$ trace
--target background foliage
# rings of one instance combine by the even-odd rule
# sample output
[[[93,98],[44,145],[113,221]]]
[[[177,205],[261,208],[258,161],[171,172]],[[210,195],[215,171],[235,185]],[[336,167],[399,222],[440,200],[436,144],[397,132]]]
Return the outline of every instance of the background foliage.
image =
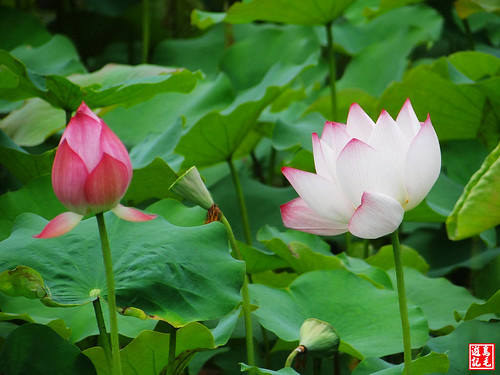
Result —
[[[45,368],[61,368],[60,373],[107,373],[90,301],[107,298],[94,218],[89,218],[65,237],[44,241],[31,238],[50,219],[65,210],[53,193],[49,175],[55,151],[68,117],[84,99],[121,138],[130,151],[135,174],[124,202],[161,215],[149,223],[131,224],[108,217],[115,269],[124,373],[159,374],[166,365],[171,325],[177,328],[176,363],[179,373],[197,374],[212,368],[226,375],[246,370],[239,293],[244,275],[244,263],[230,257],[225,229],[218,223],[202,225],[206,213],[167,190],[179,174],[196,164],[217,204],[231,222],[253,284],[250,289],[254,310],[254,332],[261,374],[294,374],[294,369],[280,370],[289,351],[295,348],[302,320],[313,316],[330,322],[341,335],[340,354],[335,365],[344,374],[401,373],[402,350],[391,248],[386,239],[367,241],[354,238],[349,249],[343,236],[324,238],[284,229],[278,207],[297,196],[279,172],[282,165],[313,171],[311,132],[321,132],[325,120],[345,121],[350,104],[357,101],[374,120],[384,107],[394,118],[408,96],[421,122],[429,113],[441,143],[443,172],[423,204],[406,214],[401,230],[417,373],[467,374],[467,346],[469,342],[500,342],[500,249],[497,238],[500,219],[500,5],[489,0],[428,1],[408,0],[274,1],[170,0],[1,1],[0,13],[0,285],[0,371],[8,374],[43,373]],[[332,111],[326,46],[329,27],[333,33],[336,66],[337,112]],[[241,179],[251,233],[246,238],[234,184],[235,173]],[[33,345],[43,338],[43,353],[26,357],[23,353],[34,353]],[[330,374],[334,363],[324,360],[323,371]],[[303,373],[312,373],[311,359]]]

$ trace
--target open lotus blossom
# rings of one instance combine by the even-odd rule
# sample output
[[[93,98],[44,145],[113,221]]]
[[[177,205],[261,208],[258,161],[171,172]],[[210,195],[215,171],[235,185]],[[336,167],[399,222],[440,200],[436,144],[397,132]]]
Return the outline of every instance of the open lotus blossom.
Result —
[[[86,214],[103,212],[111,209],[116,215],[125,220],[132,221],[145,221],[153,219],[157,215],[150,215],[129,207],[122,206],[119,202],[125,193],[131,181],[133,172],[130,158],[124,145],[108,126],[82,102],[63,134],[55,156],[52,172],[52,183],[54,191],[59,200],[70,210],[57,216],[49,222],[40,234],[33,236],[37,238],[48,238],[60,236],[68,232],[76,226]]]
[[[371,239],[380,237],[395,231],[403,220],[404,212],[416,207],[426,196],[436,181],[440,172],[441,157],[438,139],[429,116],[423,124],[419,122],[408,98],[395,121],[386,111],[382,112],[375,124],[356,102],[351,105],[346,124],[326,122],[320,139],[316,133],[312,134],[313,151],[316,174],[286,167],[281,170],[300,197],[281,206],[282,219],[286,227],[320,235],[337,235],[348,231],[361,238]]]

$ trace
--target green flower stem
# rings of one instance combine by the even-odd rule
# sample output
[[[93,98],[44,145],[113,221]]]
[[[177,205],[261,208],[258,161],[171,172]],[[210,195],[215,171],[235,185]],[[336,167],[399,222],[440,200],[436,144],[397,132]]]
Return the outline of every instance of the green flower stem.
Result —
[[[235,188],[241,215],[242,222],[244,231],[245,241],[248,245],[252,246],[252,238],[249,223],[247,211],[240,180],[231,158],[228,158],[227,162],[229,166],[231,174]]]
[[[72,115],[72,111],[70,110],[65,110],[65,116],[66,122],[66,126],[68,125],[71,119]]]
[[[169,329],[169,353],[167,369],[167,375],[175,375],[175,371],[176,343],[176,338],[177,328],[170,326]]]
[[[352,256],[352,236],[350,232],[346,232],[345,234],[346,252],[348,255]]]
[[[304,352],[304,348],[303,346],[299,346],[291,352],[287,358],[284,367],[291,367],[293,361],[297,355]]]
[[[252,327],[251,310],[249,293],[248,284],[248,276],[245,274],[244,282],[242,288],[242,296],[243,308],[245,327],[246,341],[247,355],[247,361],[249,366],[255,366],[255,358]],[[231,227],[228,221],[222,213],[220,216],[221,223],[225,226],[233,253],[239,258],[237,259],[243,260]],[[255,370],[250,370],[250,374],[255,374]]]
[[[276,149],[273,147],[271,147],[271,150],[269,160],[268,170],[267,179],[267,183],[268,185],[272,185],[274,174],[274,169],[276,161]]]
[[[110,344],[108,335],[106,329],[101,305],[99,296],[93,301],[93,305],[96,317],[98,327],[102,342],[103,347],[105,354],[106,360],[110,369],[112,368],[112,358]]]
[[[332,26],[332,22],[328,22],[325,26],[327,35],[327,58],[329,70],[329,79],[332,113],[332,120],[337,122],[337,109],[336,86],[336,65],[334,56],[333,43]]]
[[[398,230],[396,230],[391,236],[393,246],[395,265],[397,283],[397,287],[401,320],[403,333],[404,357],[405,370],[406,375],[411,375],[411,363],[412,359],[411,354],[411,345],[410,326],[407,306],[405,289],[404,272],[401,255],[401,251],[398,234]]]
[[[96,214],[101,242],[106,278],[108,294],[108,299],[110,322],[111,347],[112,355],[112,374],[117,375],[121,375],[122,373],[120,355],[118,332],[117,311],[114,284],[113,268],[110,248],[103,213]]]
[[[147,64],[148,60],[149,54],[150,30],[150,5],[149,0],[143,0],[142,3],[142,62]]]

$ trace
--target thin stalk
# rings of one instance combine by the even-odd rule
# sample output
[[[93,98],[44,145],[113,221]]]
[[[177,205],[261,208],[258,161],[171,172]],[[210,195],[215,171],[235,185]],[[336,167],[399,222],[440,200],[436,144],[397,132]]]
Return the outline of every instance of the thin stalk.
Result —
[[[340,360],[338,351],[334,353],[333,360],[333,374],[336,375],[341,375],[340,366]]]
[[[268,170],[267,179],[267,183],[268,185],[272,185],[274,173],[274,169],[276,160],[276,149],[273,147],[271,147],[271,152],[269,160]]]
[[[142,62],[147,64],[149,55],[150,31],[150,5],[149,0],[143,0],[142,3]]]
[[[118,331],[117,313],[113,271],[111,252],[103,213],[100,213],[96,214],[101,242],[106,278],[108,294],[109,315],[110,319],[111,350],[112,352],[112,374],[117,375],[122,375]]]
[[[170,326],[169,335],[169,353],[167,369],[167,375],[175,375],[175,364],[176,342],[176,338],[177,328]]]
[[[301,345],[300,345],[290,353],[286,360],[284,368],[285,367],[291,367],[293,361],[297,355],[304,352],[305,350],[305,348]]]
[[[227,160],[235,188],[238,202],[240,210],[246,244],[252,246],[252,238],[250,230],[248,217],[247,210],[244,198],[240,180],[231,158],[228,158]]]
[[[329,81],[331,101],[332,117],[333,122],[337,120],[337,109],[336,86],[336,66],[333,47],[332,22],[328,22],[325,26],[327,35],[327,58],[329,70]]]
[[[255,366],[255,353],[254,349],[252,325],[250,299],[248,285],[248,276],[245,274],[244,282],[242,288],[242,298],[243,308],[245,327],[246,343],[247,355],[247,361],[249,366]],[[230,225],[228,221],[225,216],[221,213],[220,219],[222,224],[225,226],[233,253],[239,258],[237,259],[243,260],[235,238],[234,234]],[[255,370],[250,370],[250,374],[255,374]]]
[[[72,115],[72,111],[70,110],[65,110],[65,116],[66,122],[66,126],[68,125],[71,119]]]
[[[108,335],[106,329],[101,305],[100,298],[96,298],[93,302],[93,305],[96,317],[98,327],[107,363],[110,370],[112,369],[112,360],[111,349]]]
[[[410,327],[407,306],[405,289],[404,272],[401,255],[401,251],[398,234],[398,230],[397,230],[391,234],[394,255],[396,275],[399,304],[403,335],[404,356],[404,360],[406,375],[411,375],[411,363],[412,359],[411,354],[411,344]]]
[[[346,249],[346,253],[351,256],[352,256],[352,236],[350,232],[346,232],[345,235]]]
[[[475,45],[474,40],[470,26],[470,25],[467,19],[462,19],[462,22],[464,26],[466,33],[469,45],[469,49],[473,51],[475,50]]]
[[[321,375],[322,363],[322,358],[318,357],[314,357],[313,360],[313,375]]]

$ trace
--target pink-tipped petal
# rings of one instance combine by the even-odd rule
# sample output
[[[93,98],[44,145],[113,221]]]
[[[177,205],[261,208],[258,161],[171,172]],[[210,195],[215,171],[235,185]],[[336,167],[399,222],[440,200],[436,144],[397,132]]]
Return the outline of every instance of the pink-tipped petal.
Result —
[[[337,176],[342,189],[356,207],[361,204],[361,197],[364,191],[373,191],[387,195],[402,203],[406,201],[406,193],[401,176],[397,173],[395,168],[381,155],[374,149],[365,143],[357,139],[352,139],[346,146],[339,156],[337,163]]]
[[[125,193],[130,181],[128,169],[125,164],[109,155],[104,153],[100,162],[88,177],[84,187],[85,195],[91,211],[96,212],[104,211],[115,207]]]
[[[407,140],[411,142],[416,135],[420,129],[420,123],[413,109],[409,98],[408,97],[397,117],[396,122]]]
[[[336,160],[338,156],[348,142],[351,138],[347,132],[344,124],[332,122],[326,122],[323,131],[322,135],[321,140],[323,144],[327,144],[333,152],[332,159]]]
[[[353,103],[350,108],[348,115],[346,128],[347,132],[351,138],[357,138],[367,143],[375,124],[371,119],[357,103]]]
[[[99,117],[88,107],[84,101],[82,101],[82,102],[78,109],[77,108],[77,113],[81,113],[86,115],[92,117],[94,120],[99,121]]]
[[[85,214],[87,204],[84,192],[84,188],[85,182],[88,176],[87,168],[82,160],[72,149],[64,139],[56,151],[52,172],[52,183],[54,191],[59,200],[70,210],[81,214]]]
[[[148,221],[154,219],[159,215],[153,214],[147,214],[140,211],[136,209],[128,207],[118,204],[117,206],[111,209],[117,216],[124,220],[133,222],[137,222]]]
[[[319,235],[336,235],[344,233],[347,231],[347,223],[337,223],[327,220],[320,216],[314,211],[308,207],[304,201],[300,197],[280,206],[283,223],[285,227],[301,231]]]
[[[84,216],[73,212],[65,212],[60,214],[51,220],[45,227],[39,235],[35,235],[32,237],[39,238],[51,238],[60,236],[68,232],[74,228],[81,220]]]
[[[397,169],[398,173],[402,174],[406,156],[410,142],[406,138],[399,129],[396,123],[386,111],[383,110],[373,130],[368,144],[377,151]]]
[[[99,119],[102,127],[100,142],[102,151],[125,164],[127,168],[130,181],[132,177],[132,166],[130,158],[126,148],[121,141],[111,129],[105,124],[103,120]]]
[[[374,192],[365,192],[362,197],[361,204],[357,209],[352,218],[349,224],[349,232],[358,237],[366,239],[373,239],[381,237],[394,232],[402,222],[404,214],[404,210],[399,202],[388,196]]]
[[[404,208],[407,211],[417,206],[426,196],[436,181],[439,175],[441,167],[441,155],[438,138],[432,125],[429,116],[410,145],[405,165],[405,174],[404,176],[406,188],[408,192],[408,201]]]
[[[89,173],[92,171],[99,162],[103,154],[99,141],[102,127],[101,127],[99,119],[83,113],[86,111],[77,111],[75,115],[72,118],[61,139],[61,144],[65,139],[74,151],[84,162]]]
[[[354,206],[350,203],[345,195],[341,190],[338,184],[318,175],[288,167],[283,167],[282,172],[300,196],[310,208],[320,216],[328,220],[347,223],[354,211]]]

